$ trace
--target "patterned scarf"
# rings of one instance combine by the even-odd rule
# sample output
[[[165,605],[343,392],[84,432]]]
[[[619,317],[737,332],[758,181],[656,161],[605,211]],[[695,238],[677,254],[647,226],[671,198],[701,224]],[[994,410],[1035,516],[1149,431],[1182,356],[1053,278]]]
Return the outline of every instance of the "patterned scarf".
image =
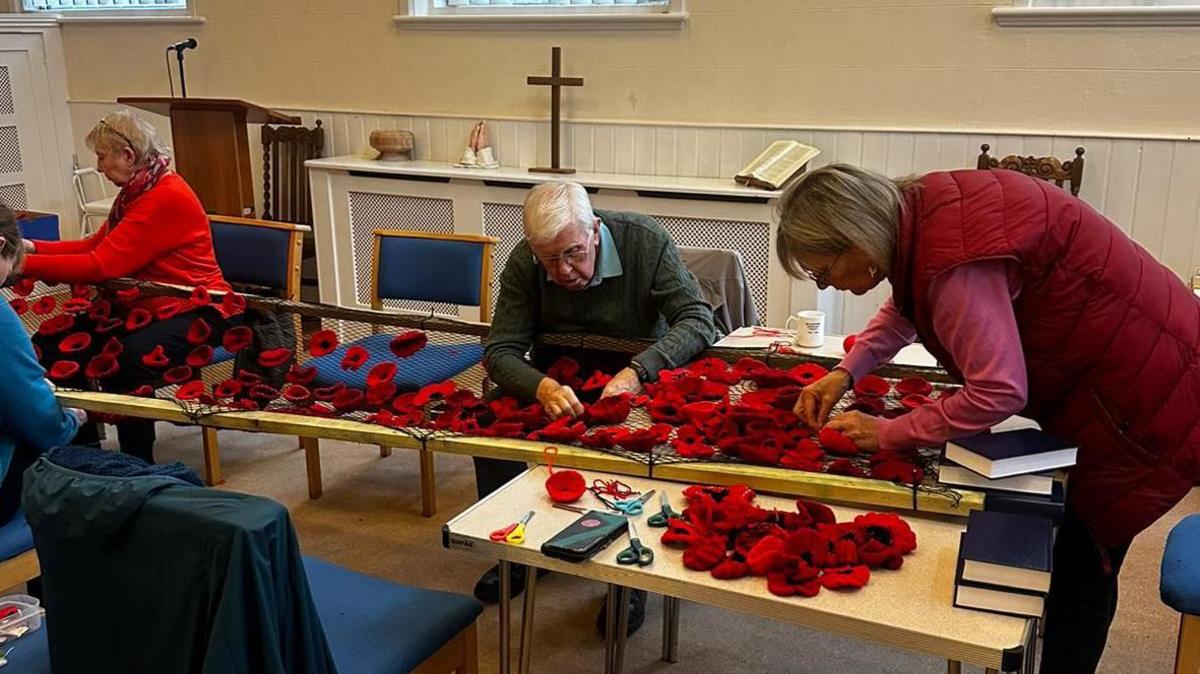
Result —
[[[146,166],[137,170],[131,178],[120,190],[107,217],[108,229],[112,230],[121,222],[129,206],[140,196],[154,187],[167,172],[170,158],[165,156],[159,156],[153,160]]]

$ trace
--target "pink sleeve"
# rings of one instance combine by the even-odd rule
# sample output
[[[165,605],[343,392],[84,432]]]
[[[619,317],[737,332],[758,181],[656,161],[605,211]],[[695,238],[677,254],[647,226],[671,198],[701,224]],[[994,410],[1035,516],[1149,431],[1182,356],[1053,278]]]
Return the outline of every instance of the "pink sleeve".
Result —
[[[899,312],[889,297],[863,331],[857,334],[854,345],[838,366],[850,373],[854,381],[859,380],[880,365],[890,360],[902,348],[917,339],[915,329]]]
[[[930,289],[930,306],[934,307],[933,328],[964,377],[964,387],[957,394],[922,407],[898,419],[880,421],[879,439],[882,450],[918,446],[936,446],[950,439],[983,431],[1023,409],[1027,398],[1027,377],[1020,338],[1014,315],[1006,267],[1003,261],[980,261],[962,265],[937,278]]]

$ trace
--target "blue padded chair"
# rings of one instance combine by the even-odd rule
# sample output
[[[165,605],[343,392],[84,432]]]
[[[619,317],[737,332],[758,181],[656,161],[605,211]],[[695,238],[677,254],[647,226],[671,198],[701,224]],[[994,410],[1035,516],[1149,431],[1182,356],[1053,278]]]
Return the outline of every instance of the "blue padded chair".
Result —
[[[398,230],[376,230],[374,234],[372,310],[383,310],[383,300],[409,300],[448,303],[479,307],[481,322],[489,322],[491,309],[489,289],[496,238],[476,235],[443,234]],[[367,376],[374,366],[385,361],[394,361],[399,368],[393,380],[399,391],[410,391],[457,376],[482,360],[482,344],[429,344],[409,358],[395,359],[389,349],[393,334],[375,334],[341,346],[331,353],[308,361],[304,365],[315,367],[317,372],[313,385],[324,387],[340,383],[352,388],[365,389]],[[421,451],[422,515],[429,517],[436,512],[432,454]],[[319,459],[319,442],[313,438],[300,438],[308,456],[310,497],[317,498],[320,494]],[[358,345],[369,352],[368,361],[356,371],[344,371],[340,365],[347,349]],[[380,447],[382,457],[390,456],[390,447]]]
[[[1162,601],[1182,614],[1180,624],[1175,670],[1176,674],[1197,674],[1200,670],[1200,515],[1194,514],[1183,518],[1171,531],[1166,541],[1161,568],[1160,593]]]

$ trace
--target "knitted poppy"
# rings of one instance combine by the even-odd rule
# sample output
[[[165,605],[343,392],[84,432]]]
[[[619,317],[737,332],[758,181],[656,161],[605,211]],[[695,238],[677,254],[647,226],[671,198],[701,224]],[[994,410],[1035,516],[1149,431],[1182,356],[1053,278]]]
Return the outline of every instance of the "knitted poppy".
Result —
[[[258,401],[248,398],[243,398],[238,400],[232,401],[229,405],[232,409],[246,411],[256,411],[261,409],[261,405]]]
[[[733,580],[744,577],[749,574],[749,569],[745,562],[729,557],[711,569],[710,573],[712,577],[720,580]]]
[[[185,301],[173,299],[164,303],[156,309],[155,316],[160,320],[167,320],[185,311],[189,308]]]
[[[768,435],[761,434],[740,439],[736,446],[736,455],[748,463],[771,466],[776,465],[779,461],[783,451],[777,439]]]
[[[582,385],[581,390],[585,392],[603,391],[603,390],[611,380],[612,376],[605,373],[597,369]]]
[[[133,287],[127,288],[116,291],[116,298],[123,303],[128,303],[138,298],[140,294],[140,288],[135,286]]]
[[[241,382],[245,386],[252,386],[252,385],[263,382],[263,377],[257,373],[247,370],[240,370],[235,375],[237,380]]]
[[[579,438],[578,443],[585,447],[599,449],[610,449],[614,447],[617,441],[627,435],[626,429],[616,428],[599,428]]]
[[[348,388],[345,388],[335,394],[331,402],[335,410],[344,413],[351,412],[359,408],[365,399],[365,395],[361,390]]]
[[[143,384],[132,391],[130,395],[143,397],[154,396],[155,390],[153,386],[149,384]]]
[[[879,416],[885,411],[885,404],[882,398],[864,397],[857,399],[855,402],[845,408],[845,412],[858,411],[871,416]]]
[[[152,322],[154,318],[152,314],[147,310],[139,307],[131,310],[126,317],[125,325],[127,330],[131,332],[144,328]]]
[[[196,400],[207,392],[206,383],[202,380],[198,379],[187,382],[178,388],[175,393],[175,398],[182,401],[191,401]]]
[[[924,478],[924,471],[918,466],[910,462],[896,460],[894,461],[885,461],[878,463],[873,463],[870,468],[870,474],[872,478],[910,485],[920,484]]]
[[[699,388],[697,395],[688,399],[693,402],[696,398],[707,400],[720,400],[729,394],[729,385],[716,381],[703,380]]]
[[[906,395],[901,399],[902,406],[908,409],[915,409],[922,406],[934,403],[935,400],[923,394],[916,393],[912,394]]]
[[[398,367],[394,362],[384,361],[373,367],[369,372],[366,379],[367,386],[370,387],[376,386],[385,382],[392,382],[398,371]]]
[[[845,337],[842,343],[843,351],[848,354],[852,349],[856,342],[856,335],[852,334]]]
[[[57,301],[56,296],[48,295],[40,298],[33,303],[30,310],[37,315],[47,315],[53,312],[57,306]]]
[[[50,379],[58,381],[69,379],[77,375],[80,369],[80,365],[76,361],[59,360],[52,365],[48,373]]]
[[[899,380],[895,385],[895,390],[898,396],[902,397],[915,394],[924,395],[929,395],[933,389],[932,385],[925,379],[921,377],[910,377]]]
[[[100,321],[109,318],[112,312],[112,303],[107,300],[100,300],[92,303],[87,312],[89,319],[96,321]]]
[[[887,381],[882,378],[875,375],[867,375],[855,383],[853,389],[856,395],[862,397],[881,397],[887,394],[891,388]]]
[[[394,355],[399,358],[407,358],[418,352],[425,347],[428,341],[427,335],[423,331],[415,330],[409,330],[394,337],[389,344],[389,348]]]
[[[903,561],[898,557],[912,552],[917,546],[916,536],[909,525],[895,513],[866,513],[855,517],[854,522],[862,531],[865,541],[860,547],[860,557],[864,563],[873,568],[880,566],[892,569],[899,568]]]
[[[91,286],[85,284],[75,283],[71,285],[71,294],[72,298],[81,298],[90,300],[93,297],[95,289]]]
[[[100,354],[92,358],[88,363],[85,369],[85,377],[95,380],[108,378],[117,373],[119,369],[119,365],[116,358],[104,354]]]
[[[786,450],[779,457],[778,462],[780,466],[794,470],[813,472],[821,472],[822,464],[819,458],[815,458],[805,453],[794,450]]]
[[[187,333],[186,338],[189,344],[196,345],[207,342],[211,335],[212,331],[211,327],[208,322],[201,318],[196,318],[191,324]]]
[[[60,352],[65,353],[76,353],[86,349],[92,344],[92,337],[89,333],[83,332],[77,332],[69,335],[61,340],[58,346]]]
[[[156,345],[152,350],[141,356],[141,361],[145,366],[155,368],[163,368],[170,365],[170,360],[165,353],[164,347],[160,345]]]
[[[246,310],[246,302],[245,298],[238,294],[233,292],[227,292],[222,299],[222,312],[225,316],[230,317],[241,314]]]
[[[798,498],[795,503],[798,512],[802,512],[807,513],[813,523],[817,523],[832,524],[836,522],[836,515],[830,507],[822,503],[802,498]]]
[[[187,365],[197,368],[203,367],[211,363],[214,355],[214,348],[206,344],[200,344],[193,349],[187,356],[185,360]]]
[[[339,341],[337,333],[332,330],[325,329],[314,333],[310,338],[308,350],[313,357],[320,357],[329,354],[338,347]]]
[[[27,297],[35,290],[35,280],[31,278],[26,277],[20,279],[12,285],[12,291],[18,296]]]
[[[707,459],[712,457],[715,452],[714,448],[706,443],[704,437],[699,430],[692,426],[682,426],[676,432],[675,436],[670,443],[673,449],[683,458]]]
[[[213,392],[214,396],[220,399],[232,398],[242,392],[243,388],[243,384],[239,381],[235,379],[228,379],[221,382],[215,386]]]
[[[640,408],[645,406],[651,399],[649,395],[644,393],[642,394],[634,395],[630,400],[631,407]]]
[[[91,308],[92,304],[90,300],[74,297],[63,302],[61,306],[62,311],[69,313],[87,313]]]
[[[718,537],[704,539],[690,546],[684,551],[682,559],[683,563],[686,568],[698,571],[710,571],[726,559],[726,551],[723,541]]]
[[[717,407],[717,402],[704,400],[686,404],[680,410],[687,422],[698,426],[711,416],[715,414]]]
[[[362,347],[356,345],[347,349],[340,363],[341,369],[349,371],[356,371],[368,361],[370,355],[368,351]]]
[[[269,402],[281,396],[279,390],[265,383],[258,383],[249,387],[248,394],[249,397],[262,402]]]
[[[678,424],[686,423],[687,419],[681,410],[687,403],[683,398],[671,393],[666,393],[652,400],[647,408],[652,421],[657,423]]]
[[[741,379],[741,373],[733,371],[727,362],[719,358],[709,357],[693,362],[688,366],[688,370],[709,380],[729,385],[737,384]]]
[[[533,432],[538,436],[529,439],[538,439],[548,442],[571,444],[576,442],[586,432],[587,428],[585,424],[568,416],[563,416],[551,422],[538,431]]]
[[[26,314],[29,310],[29,303],[24,297],[15,297],[8,301],[15,314],[19,316]]]
[[[290,402],[296,404],[300,404],[308,402],[312,397],[312,392],[305,386],[297,384],[290,384],[285,387],[282,392],[283,397]]]
[[[769,368],[764,362],[747,357],[743,357],[736,361],[731,368],[731,372],[739,377],[739,380],[745,379],[747,374]]]
[[[236,326],[227,330],[222,336],[222,345],[224,349],[230,353],[236,353],[250,346],[253,342],[254,334],[251,328],[246,326]]]
[[[576,388],[579,382],[580,364],[572,358],[565,356],[555,361],[546,371],[546,376],[563,385]]]
[[[715,443],[724,438],[736,436],[738,432],[737,425],[726,417],[714,414],[703,421],[699,426],[700,429],[708,443]]]
[[[827,474],[840,475],[856,477],[866,477],[867,475],[863,469],[851,461],[843,458],[844,459],[838,459],[830,463],[826,470]]]
[[[784,543],[782,538],[777,536],[767,536],[760,539],[747,553],[746,560],[748,568],[753,575],[764,576],[782,568],[783,562]]]
[[[665,442],[671,433],[671,425],[658,423],[648,428],[639,429],[628,432],[625,436],[619,439],[617,443],[621,448],[631,451],[640,452],[648,452],[656,446]]]
[[[369,385],[366,391],[365,398],[366,404],[371,407],[380,407],[385,406],[396,394],[397,390],[397,386],[392,380],[386,380]]]
[[[582,496],[586,489],[586,484],[584,478],[579,472],[572,470],[564,470],[554,471],[550,466],[551,473],[545,483],[545,488],[551,500],[557,503],[574,503]]]
[[[859,454],[860,450],[851,439],[841,432],[832,428],[826,427],[821,429],[817,439],[826,452],[833,454],[844,455],[854,455]]]
[[[285,377],[287,382],[306,386],[312,383],[315,379],[318,373],[316,367],[300,367],[299,364],[293,364],[289,370]]]
[[[817,574],[818,570],[802,565],[803,573],[795,573],[779,572],[768,574],[767,579],[767,587],[769,592],[778,596],[787,597],[793,596],[812,597],[819,593],[821,586]]]
[[[833,590],[846,589],[857,589],[866,585],[870,577],[869,567],[861,565],[830,567],[822,569],[822,574],[820,578],[820,583],[824,588]]]
[[[336,395],[347,387],[341,383],[336,383],[330,386],[313,389],[313,394],[316,399],[320,401],[329,402],[333,400]]]
[[[445,398],[443,402],[447,406],[459,407],[466,409],[472,409],[481,404],[479,398],[471,391],[467,389],[460,389],[455,391]]]
[[[194,371],[190,366],[184,365],[180,365],[172,368],[166,371],[163,376],[163,380],[168,384],[180,384],[193,378]]]
[[[447,380],[442,382],[428,385],[419,390],[414,400],[414,404],[418,406],[423,406],[430,402],[440,400],[454,393],[457,387],[456,383],[452,380]]]
[[[512,438],[521,438],[524,434],[524,426],[518,423],[502,422],[498,422],[480,430],[480,435],[487,437]]]
[[[293,350],[285,347],[279,347],[267,350],[260,353],[257,360],[258,364],[265,368],[272,368],[282,366],[292,359],[293,355]]]
[[[121,355],[124,351],[124,345],[120,340],[115,337],[110,337],[102,348],[102,353],[115,357]]]
[[[196,286],[191,294],[190,299],[191,304],[196,307],[210,305],[212,300],[211,296],[207,288],[203,286]]]
[[[109,318],[99,321],[94,327],[93,331],[98,334],[107,334],[113,332],[125,325],[125,321],[119,318]]]
[[[825,368],[815,363],[805,363],[792,368],[788,371],[792,376],[800,385],[805,386],[814,383],[818,380],[827,375],[829,371]]]
[[[745,374],[744,378],[752,382],[760,388],[770,388],[796,384],[798,382],[791,373],[769,367],[765,367]]]

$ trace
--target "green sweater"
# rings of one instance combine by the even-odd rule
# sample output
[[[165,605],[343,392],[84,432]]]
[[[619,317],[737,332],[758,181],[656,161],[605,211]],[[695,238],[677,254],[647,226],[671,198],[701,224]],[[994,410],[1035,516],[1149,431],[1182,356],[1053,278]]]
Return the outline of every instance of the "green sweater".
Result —
[[[658,341],[633,358],[654,377],[662,369],[675,368],[689,361],[712,343],[716,336],[712,309],[702,298],[698,284],[682,262],[670,235],[653,219],[646,215],[596,210],[596,214],[608,229],[621,263],[620,275],[607,277],[581,291],[569,291],[555,284],[536,260],[526,240],[518,244],[510,256],[500,279],[500,291],[483,360],[489,376],[503,392],[532,401],[543,376],[526,358],[538,334],[580,333],[629,338],[650,338]]]

